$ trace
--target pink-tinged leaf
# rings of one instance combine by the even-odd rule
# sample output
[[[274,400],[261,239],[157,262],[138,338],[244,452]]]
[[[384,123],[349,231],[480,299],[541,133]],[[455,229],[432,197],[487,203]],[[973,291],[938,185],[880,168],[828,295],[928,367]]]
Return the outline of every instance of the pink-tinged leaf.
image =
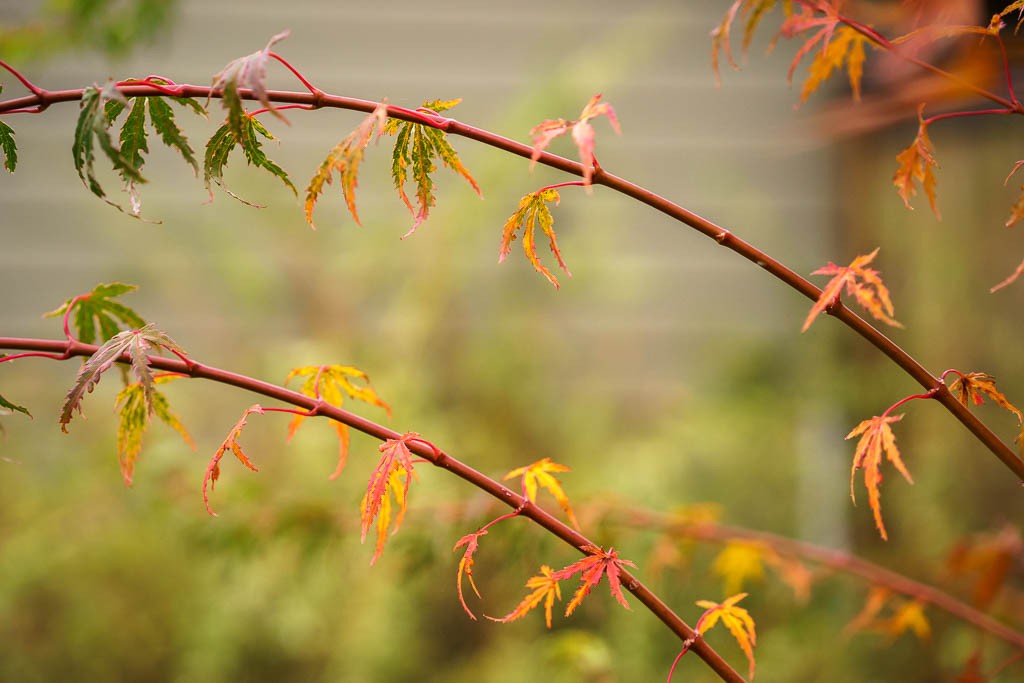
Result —
[[[210,505],[208,489],[212,492],[220,475],[220,462],[225,453],[229,451],[246,467],[255,472],[259,472],[258,467],[251,462],[237,441],[243,429],[246,425],[248,417],[253,414],[265,414],[263,409],[259,404],[255,404],[246,409],[239,421],[234,425],[208,464],[202,484],[202,492],[204,504],[208,513],[212,516],[217,516]]]
[[[475,584],[472,571],[474,561],[473,556],[478,549],[480,537],[487,534],[486,529],[462,537],[455,545],[453,551],[465,546],[465,550],[459,564],[457,580],[457,589],[460,602],[464,610],[473,620],[477,619],[466,603],[463,588],[463,577],[467,578],[475,595],[480,598],[480,593]]]
[[[409,432],[396,439],[389,439],[379,447],[382,456],[370,479],[361,504],[361,539],[364,543],[368,532],[375,520],[377,524],[377,539],[375,551],[370,563],[372,566],[382,554],[388,535],[397,532],[403,520],[407,507],[407,498],[411,481],[414,476],[413,458],[408,446],[410,442],[420,440],[420,434]],[[392,524],[392,496],[398,508],[398,513]]]
[[[260,103],[276,117],[287,123],[287,119],[274,106],[267,93],[266,86],[266,66],[272,46],[290,36],[290,32],[286,30],[273,36],[262,50],[234,60],[229,63],[217,74],[213,77],[212,90],[222,90],[226,94],[230,91],[236,91],[230,96],[237,99],[237,89],[251,89],[253,94]],[[232,104],[225,99],[225,106]]]
[[[531,157],[531,168],[553,140],[571,131],[572,137],[577,147],[581,163],[584,169],[583,178],[585,185],[590,186],[595,166],[594,147],[595,133],[590,121],[600,116],[605,116],[617,134],[621,134],[621,129],[613,107],[606,102],[600,102],[602,94],[596,94],[587,104],[576,121],[567,121],[563,119],[546,120],[534,127],[530,132],[533,143],[533,153]]]
[[[579,574],[582,582],[564,612],[567,618],[591,591],[595,587],[599,584],[602,577],[606,578],[612,595],[624,608],[630,609],[621,589],[620,577],[623,566],[636,567],[633,562],[620,559],[617,552],[611,547],[607,552],[597,546],[588,546],[582,549],[589,554],[582,559],[552,574],[551,579],[558,581],[565,580]]]

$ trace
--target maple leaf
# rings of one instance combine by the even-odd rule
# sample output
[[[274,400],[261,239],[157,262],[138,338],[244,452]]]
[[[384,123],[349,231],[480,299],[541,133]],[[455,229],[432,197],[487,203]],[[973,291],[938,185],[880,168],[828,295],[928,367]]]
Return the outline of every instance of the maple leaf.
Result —
[[[1010,524],[1006,524],[1002,529],[994,533],[986,533],[962,540],[955,545],[947,557],[946,566],[953,576],[973,575],[975,577],[972,594],[972,604],[983,611],[988,610],[1001,590],[1015,563],[1021,558],[1024,551],[1024,541],[1021,537],[1020,531]]]
[[[1021,188],[1021,193],[1013,206],[1009,217],[1005,223],[1006,228],[1012,227],[1024,217],[1024,184]],[[1017,161],[1004,181],[1004,187],[1008,184],[1010,180],[1024,164],[1024,160]],[[993,289],[992,291],[1006,285],[1002,284]]]
[[[554,462],[549,458],[544,458],[529,465],[512,470],[503,477],[503,481],[522,476],[522,485],[523,495],[532,502],[536,502],[537,491],[539,486],[549,491],[555,498],[566,514],[573,527],[579,530],[579,525],[566,495],[554,473],[572,471],[569,467]]]
[[[921,640],[929,639],[931,631],[930,624],[924,613],[924,604],[916,600],[911,601],[899,600],[896,605],[891,615],[885,619],[880,618],[870,621],[864,625],[863,629],[887,634],[893,641],[905,632],[912,631]]]
[[[919,182],[929,200],[930,205],[937,219],[941,220],[941,215],[937,207],[935,190],[936,180],[933,169],[938,167],[934,154],[934,149],[927,132],[927,124],[922,117],[924,106],[923,102],[918,108],[919,129],[912,144],[895,157],[899,165],[893,177],[893,183],[908,209],[912,209],[909,199],[917,193],[915,181]]]
[[[96,176],[94,166],[96,156],[95,143],[99,144],[100,149],[127,183],[140,184],[146,182],[137,166],[113,141],[110,130],[113,120],[127,105],[127,101],[111,81],[102,90],[93,85],[83,90],[72,150],[75,167],[83,183],[92,193],[120,211],[125,212],[122,207],[108,198]]]
[[[620,575],[623,566],[636,567],[632,561],[620,559],[613,547],[606,551],[596,546],[588,545],[582,548],[588,554],[580,560],[550,575],[551,579],[558,581],[565,580],[580,573],[581,584],[566,607],[565,616],[569,616],[589,593],[595,587],[600,583],[602,577],[606,577],[611,594],[625,609],[630,609],[621,589]]]
[[[361,503],[361,540],[365,543],[366,536],[375,519],[377,523],[377,539],[375,551],[370,563],[374,564],[382,553],[389,533],[388,529],[392,524],[392,496],[398,508],[398,512],[394,519],[392,533],[397,533],[406,512],[408,493],[414,473],[412,455],[407,443],[420,439],[419,433],[409,432],[404,434],[398,439],[389,439],[379,447],[382,456],[377,466],[371,475],[366,492]]]
[[[861,93],[861,81],[863,74],[863,66],[866,58],[865,45],[873,45],[873,42],[861,33],[848,26],[842,26],[835,30],[830,40],[826,41],[809,66],[808,75],[801,89],[801,102],[806,102],[812,93],[838,69],[842,69],[845,61],[847,68],[849,80],[854,99],[859,102]]]
[[[16,142],[14,136],[14,129],[0,119],[0,148],[4,155],[4,167],[9,172],[13,173],[16,167],[18,159]]]
[[[745,581],[749,579],[756,580],[762,579],[764,575],[763,561],[767,548],[762,544],[739,540],[730,540],[713,561],[712,571],[716,574],[723,577],[725,594],[733,594],[742,589]]]
[[[289,36],[290,32],[286,30],[273,36],[262,50],[229,62],[222,70],[213,77],[212,90],[223,90],[223,106],[229,110],[229,117],[237,117],[237,112],[231,110],[243,108],[238,93],[238,89],[250,89],[257,100],[274,116],[287,123],[287,119],[275,108],[266,91],[266,66],[271,47]],[[235,132],[240,134],[240,129]]]
[[[400,197],[414,217],[414,225],[402,238],[410,236],[428,216],[430,208],[435,205],[434,186],[431,174],[436,170],[435,159],[464,178],[482,199],[482,193],[476,181],[465,167],[448,141],[445,131],[422,124],[390,118],[382,128],[380,135],[396,135],[392,159],[392,177]],[[450,109],[459,103],[462,99],[425,101],[419,109],[433,114]],[[411,168],[413,181],[416,185],[416,208],[404,189]]]
[[[202,493],[204,504],[208,513],[212,516],[218,516],[212,509],[209,502],[208,489],[212,492],[220,475],[220,461],[229,449],[241,463],[249,469],[255,472],[259,471],[246,455],[238,442],[241,432],[246,425],[248,417],[253,414],[264,414],[264,409],[258,404],[254,404],[245,410],[238,422],[232,427],[227,436],[209,462],[203,478]]]
[[[869,592],[864,605],[860,611],[844,628],[844,636],[849,637],[859,631],[866,629],[876,618],[888,601],[891,595],[890,591],[884,587],[876,586],[872,586]]]
[[[473,556],[478,549],[480,536],[488,534],[486,529],[463,536],[453,547],[453,551],[463,546],[467,547],[461,559],[460,559],[457,578],[457,589],[460,602],[464,610],[473,620],[477,619],[466,603],[463,590],[463,577],[465,576],[477,597],[481,597],[474,580],[472,572],[474,561]]]
[[[74,315],[70,317],[76,329],[78,341],[89,344],[106,341],[121,332],[121,324],[133,329],[142,328],[146,323],[134,310],[112,299],[137,290],[137,286],[118,282],[99,284],[88,294],[68,299],[58,308],[45,314],[44,317],[59,317],[65,315],[70,308],[74,308]]]
[[[382,103],[368,116],[343,140],[330,151],[310,181],[306,191],[305,212],[306,219],[310,226],[315,229],[312,216],[317,201],[325,185],[331,183],[335,172],[337,173],[346,205],[357,224],[361,224],[356,208],[355,193],[359,168],[366,148],[371,140],[375,128],[381,132],[387,122],[387,103]]]
[[[711,31],[712,43],[712,66],[715,76],[716,84],[720,84],[719,53],[723,51],[729,64],[735,69],[739,68],[733,57],[731,49],[731,29],[741,9],[746,22],[742,44],[744,55],[748,50],[755,32],[763,17],[776,6],[778,0],[736,0],[730,7],[717,27]],[[783,0],[787,16],[791,13],[791,0]]]
[[[606,116],[614,131],[621,136],[621,129],[613,107],[606,102],[599,102],[603,94],[597,94],[586,104],[578,119],[570,122],[564,119],[546,120],[531,129],[533,152],[531,159],[531,170],[544,151],[554,139],[570,132],[579,152],[579,157],[584,169],[583,180],[586,187],[591,184],[595,161],[594,153],[595,139],[595,131],[590,121],[599,116]]]
[[[555,600],[561,600],[561,593],[558,579],[554,577],[552,570],[548,565],[541,565],[540,573],[530,578],[526,583],[526,587],[534,591],[526,596],[515,608],[512,612],[499,619],[488,617],[489,619],[503,623],[507,623],[521,618],[543,602],[545,611],[546,626],[550,629],[552,624],[552,610]]]
[[[968,407],[970,403],[980,406],[983,402],[983,396],[987,396],[999,406],[1015,414],[1020,424],[1024,424],[1024,414],[1010,402],[1006,398],[995,386],[995,378],[984,372],[972,372],[970,373],[957,373],[957,379],[950,385],[949,390],[963,406]]]
[[[753,680],[755,673],[755,661],[752,649],[756,646],[755,622],[746,609],[736,606],[738,602],[747,597],[748,593],[739,593],[728,598],[721,603],[704,600],[696,602],[697,606],[702,607],[706,610],[699,619],[696,625],[697,632],[702,635],[714,627],[720,620],[736,640],[749,661],[749,678]]]
[[[297,189],[291,181],[287,173],[264,154],[259,137],[274,141],[274,136],[256,119],[243,112],[235,124],[230,121],[221,126],[213,135],[207,143],[204,161],[204,181],[212,202],[213,194],[211,184],[215,183],[231,196],[246,205],[263,208],[259,205],[246,201],[229,189],[222,178],[231,152],[239,145],[242,149],[248,164],[261,168],[279,179],[297,195]]]
[[[146,98],[148,102],[150,122],[153,128],[159,135],[164,145],[177,151],[192,168],[197,176],[199,171],[199,165],[194,152],[186,137],[174,119],[174,111],[163,98],[157,97]],[[168,98],[180,105],[191,109],[200,116],[206,117],[206,110],[192,98],[176,97]]]
[[[877,255],[879,247],[869,254],[857,256],[849,266],[840,267],[831,262],[827,266],[814,271],[811,275],[830,275],[834,276],[822,290],[821,294],[806,318],[801,331],[805,332],[820,313],[838,300],[844,287],[848,295],[853,296],[857,302],[875,318],[895,327],[902,328],[901,324],[892,318],[894,310],[889,291],[882,281],[878,271],[866,267]]]
[[[1019,278],[1021,274],[1024,274],[1024,261],[1022,261],[1010,276],[990,289],[990,293],[993,293],[1011,284]]]
[[[392,413],[389,405],[380,398],[369,384],[369,378],[364,372],[355,367],[336,365],[323,365],[321,366],[306,366],[293,369],[284,380],[286,385],[295,377],[305,377],[299,391],[303,394],[337,407],[342,405],[345,396],[384,408],[390,418]],[[346,462],[349,442],[349,433],[347,425],[331,420],[339,441],[339,459],[335,470],[330,476],[331,481],[341,474]],[[288,441],[292,438],[307,417],[300,414],[293,417],[288,428]],[[359,380],[366,383],[361,385],[354,384],[353,380]]]
[[[883,454],[890,461],[909,483],[914,483],[911,476],[903,463],[890,425],[902,419],[903,414],[895,416],[876,416],[861,422],[847,435],[846,440],[857,436],[861,437],[856,447],[851,472],[851,497],[855,503],[854,478],[857,470],[864,469],[864,482],[869,494],[869,504],[873,511],[876,525],[884,541],[888,538],[881,514],[879,486],[883,478],[880,470]]]
[[[0,396],[0,408],[8,414],[15,412],[19,412],[31,418],[32,416],[30,412],[24,407],[8,400],[1,395]],[[5,354],[0,354],[0,358],[4,357]]]
[[[159,350],[164,349],[181,354],[186,353],[171,338],[150,323],[139,329],[127,330],[116,334],[100,346],[94,354],[82,364],[72,387],[66,396],[60,414],[59,423],[63,431],[67,433],[67,426],[71,420],[76,409],[81,413],[81,403],[86,393],[91,392],[100,380],[103,373],[119,360],[122,355],[127,354],[133,371],[142,388],[143,399],[147,414],[154,412],[154,382],[147,355],[147,350]]]
[[[561,198],[558,191],[552,188],[544,188],[521,198],[517,209],[509,218],[504,226],[499,256],[499,263],[503,262],[511,251],[511,242],[516,239],[516,234],[521,228],[524,252],[536,271],[545,276],[557,290],[560,286],[557,279],[540,261],[536,251],[535,229],[538,225],[549,239],[549,246],[559,265],[570,278],[571,274],[563,260],[556,241],[556,234],[553,228],[553,220],[548,203],[553,201],[557,206]]]
[[[150,413],[146,405],[144,388],[141,382],[135,382],[124,387],[118,394],[115,400],[115,405],[119,412],[119,425],[117,431],[117,450],[123,478],[127,486],[131,486],[134,467],[142,448],[142,438],[150,420]],[[160,392],[154,389],[152,399],[152,412],[166,424],[178,432],[188,445],[195,451],[195,443],[178,416],[171,412],[167,398]],[[154,377],[154,385],[166,384],[183,376],[174,374],[162,374]]]
[[[1015,11],[1017,11],[1019,20],[1014,32],[1019,31],[1022,23],[1024,23],[1024,0],[1015,0],[1015,1],[1006,6],[996,17],[1002,18]]]

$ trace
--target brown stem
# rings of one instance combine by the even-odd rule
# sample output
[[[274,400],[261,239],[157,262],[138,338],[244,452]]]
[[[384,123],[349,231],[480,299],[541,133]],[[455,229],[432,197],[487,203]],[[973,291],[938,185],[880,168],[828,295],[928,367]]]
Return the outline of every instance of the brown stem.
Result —
[[[305,409],[346,425],[382,441],[402,438],[400,433],[335,406],[324,404],[322,400],[260,380],[192,361],[188,363],[180,359],[147,356],[150,366],[156,369],[213,381],[243,389]],[[487,493],[586,555],[585,547],[598,545],[527,499],[425,441],[417,439],[408,441],[409,449],[434,465],[447,470]],[[622,584],[643,604],[684,642],[696,639],[691,648],[722,680],[732,683],[743,683],[744,679],[684,621],[647,587],[624,569],[620,574]],[[16,349],[56,353],[61,352],[70,356],[92,356],[99,347],[77,341],[0,337],[0,349]],[[117,360],[122,363],[131,363],[126,353]]]
[[[1024,461],[983,423],[955,399],[944,385],[911,356],[872,325],[838,301],[828,312],[852,329],[887,356],[927,391],[938,387],[935,398],[1024,483]],[[635,199],[702,233],[764,269],[812,301],[817,301],[822,292],[819,288],[764,252],[710,221],[636,184],[611,174],[601,168],[594,168],[592,181]],[[533,159],[533,147],[450,118],[436,123],[419,113],[388,106],[388,116],[425,125],[431,125],[527,159]],[[271,101],[353,110],[371,113],[379,106],[379,102],[332,95],[270,90],[265,95]],[[83,89],[57,91],[43,91],[39,94],[0,102],[0,113],[27,107],[45,108],[54,103],[81,100]],[[543,151],[537,158],[537,162],[579,177],[585,177],[584,165]],[[220,93],[207,86],[179,85],[180,96],[200,98],[221,97]],[[127,97],[163,96],[159,91],[148,85],[132,85],[118,88]],[[239,95],[246,99],[256,99],[251,90],[240,90]],[[1012,103],[1000,101],[1010,108]]]
[[[1024,652],[1024,634],[1010,627],[933,586],[914,580],[851,554],[799,541],[775,534],[709,522],[687,523],[668,515],[661,515],[641,510],[630,510],[622,513],[627,523],[638,528],[660,528],[668,533],[704,542],[725,543],[736,540],[753,541],[764,545],[782,555],[809,560],[838,571],[860,577],[873,585],[881,586],[942,610],[956,618],[998,638]]]

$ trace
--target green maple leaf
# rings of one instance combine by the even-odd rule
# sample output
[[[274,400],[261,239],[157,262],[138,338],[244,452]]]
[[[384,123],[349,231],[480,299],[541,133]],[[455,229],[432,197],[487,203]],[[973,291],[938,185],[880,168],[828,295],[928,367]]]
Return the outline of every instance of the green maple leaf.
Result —
[[[13,173],[16,167],[18,158],[16,143],[14,137],[14,130],[0,119],[0,149],[4,154],[4,166],[9,172]]]
[[[436,169],[435,159],[465,178],[482,199],[482,194],[476,181],[462,163],[457,154],[448,142],[446,133],[441,130],[419,123],[390,119],[384,126],[380,134],[396,135],[392,161],[392,176],[400,197],[414,215],[414,225],[402,238],[410,236],[428,216],[430,208],[435,205],[434,187],[431,175]],[[435,113],[447,110],[459,103],[461,99],[444,101],[438,100],[424,102],[420,109]],[[410,171],[416,187],[416,208],[405,191],[405,185],[409,178]]]
[[[86,393],[90,393],[100,380],[103,373],[107,370],[125,354],[129,356],[129,362],[138,382],[142,387],[143,400],[148,414],[155,412],[155,400],[154,379],[146,352],[150,349],[159,350],[164,349],[181,354],[186,353],[171,338],[150,323],[139,329],[127,330],[115,335],[98,348],[96,352],[82,365],[71,388],[66,396],[60,412],[59,423],[63,431],[67,433],[67,426],[71,420],[76,409],[81,414],[81,405]]]
[[[227,188],[222,176],[230,155],[236,146],[240,146],[249,164],[264,169],[279,179],[297,195],[297,189],[283,169],[267,157],[263,150],[259,137],[274,141],[274,136],[257,120],[242,111],[236,121],[230,114],[227,122],[218,129],[208,141],[204,161],[204,178],[206,187],[212,200],[212,183],[215,183],[231,196],[240,201],[251,206],[259,206],[243,199]]]
[[[77,339],[83,343],[94,344],[97,340],[106,341],[122,331],[121,324],[133,329],[142,327],[147,323],[132,309],[112,299],[136,290],[136,286],[118,282],[113,283],[97,285],[91,293],[68,299],[58,308],[44,315],[44,317],[54,317],[63,316],[70,308],[74,306],[72,320],[77,332]]]
[[[31,418],[32,417],[29,411],[24,407],[9,401],[2,395],[0,395],[0,416],[11,414],[15,412],[19,412]],[[0,434],[4,434],[4,429],[2,423],[0,423]],[[0,358],[4,357],[8,354],[0,354]]]
[[[95,174],[96,144],[126,182],[137,183],[146,183],[139,169],[114,143],[110,130],[112,122],[127,107],[127,100],[117,90],[113,83],[109,83],[101,90],[95,86],[91,86],[83,91],[79,116],[72,150],[75,167],[82,181],[90,191],[110,205],[124,212],[122,207],[108,198]]]

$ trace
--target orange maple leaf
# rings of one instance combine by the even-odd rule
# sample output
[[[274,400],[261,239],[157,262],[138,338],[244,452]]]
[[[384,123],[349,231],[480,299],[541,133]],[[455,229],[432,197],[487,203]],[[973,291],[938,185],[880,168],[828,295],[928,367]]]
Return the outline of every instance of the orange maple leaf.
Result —
[[[737,15],[741,14],[745,20],[745,24],[742,48],[744,55],[748,50],[753,38],[754,33],[764,16],[778,4],[777,0],[736,0],[729,8],[719,25],[711,31],[712,43],[712,66],[715,76],[716,84],[720,83],[719,62],[719,51],[724,51],[728,63],[735,69],[739,68],[734,60],[731,49],[731,29],[736,19]],[[783,5],[787,14],[791,14],[791,0],[784,0]]]
[[[1005,223],[1005,227],[1011,227],[1024,218],[1024,184],[1021,188],[1021,193],[1012,208],[1010,216]],[[1004,181],[1004,187],[1008,184],[1010,180],[1024,164],[1024,160],[1017,161]],[[998,288],[1006,285],[1001,285],[996,287],[993,291]]]
[[[516,211],[509,217],[504,226],[499,256],[499,263],[503,262],[511,251],[511,242],[516,239],[516,233],[522,228],[523,249],[528,259],[536,271],[544,275],[557,290],[560,286],[556,277],[540,262],[536,248],[535,229],[538,225],[549,239],[549,247],[563,271],[571,278],[571,274],[561,256],[553,226],[553,220],[548,203],[554,202],[557,207],[561,197],[555,188],[544,188],[522,197]]]
[[[384,101],[370,114],[344,139],[330,151],[309,182],[304,206],[306,219],[310,226],[315,229],[312,217],[315,206],[325,186],[332,183],[334,172],[338,174],[343,196],[347,207],[357,224],[361,224],[356,208],[355,197],[355,190],[358,184],[358,172],[367,147],[373,135],[374,130],[382,131],[387,123],[387,105]]]
[[[211,508],[208,495],[208,487],[212,491],[220,474],[219,462],[229,449],[240,462],[252,471],[258,471],[258,469],[248,458],[237,441],[251,414],[263,414],[264,410],[259,404],[255,404],[246,409],[239,421],[234,425],[208,464],[202,484],[202,492],[204,504],[208,513],[213,516],[218,516]]]
[[[340,407],[346,396],[383,408],[391,418],[392,412],[390,406],[378,396],[376,392],[369,384],[369,379],[366,373],[354,367],[337,365],[321,365],[294,368],[285,379],[286,386],[296,376],[306,378],[299,390],[304,395],[321,400],[333,406]],[[332,420],[331,424],[337,435],[339,442],[339,456],[337,466],[329,478],[333,481],[340,475],[346,463],[350,437],[348,427],[342,423]],[[290,441],[306,419],[306,415],[296,414],[288,425],[287,439]]]
[[[525,597],[512,612],[499,619],[491,617],[487,618],[502,623],[511,622],[524,616],[543,601],[545,610],[546,625],[550,630],[552,622],[552,610],[555,600],[561,600],[561,594],[558,579],[554,577],[552,570],[548,565],[542,565],[540,569],[541,573],[530,578],[526,583],[526,587],[534,591]]]
[[[803,323],[802,332],[806,331],[821,312],[837,301],[844,287],[848,295],[853,296],[857,302],[875,318],[893,326],[901,328],[901,324],[892,318],[894,309],[888,289],[881,280],[879,271],[866,267],[877,255],[879,247],[869,254],[857,256],[849,266],[840,267],[831,262],[827,266],[814,271],[811,275],[830,275],[834,276],[825,287]]]
[[[995,388],[995,378],[985,372],[956,373],[958,377],[949,387],[950,392],[954,395],[963,406],[968,407],[970,403],[980,406],[983,402],[983,396],[988,396],[994,403],[1016,415],[1019,423],[1024,425],[1024,413],[1007,400],[1005,396]]]
[[[947,558],[946,564],[949,572],[954,576],[974,575],[972,602],[976,607],[984,611],[988,610],[1004,585],[1014,566],[1024,554],[1024,541],[1019,530],[1009,523],[997,532],[981,534],[959,541],[954,547]]]
[[[551,574],[551,578],[557,581],[568,579],[580,573],[581,583],[565,611],[566,618],[570,615],[595,586],[599,584],[602,577],[606,577],[612,596],[625,608],[630,609],[621,590],[620,574],[623,566],[636,567],[633,562],[620,559],[614,548],[610,548],[607,552],[597,546],[589,545],[582,548],[588,555],[575,563]]]
[[[1011,275],[998,284],[994,286],[990,289],[990,293],[993,293],[1011,284],[1019,278],[1024,272],[1024,261],[1022,261]],[[1022,195],[1022,202],[1024,202],[1024,195]]]
[[[472,619],[476,620],[474,613],[470,610],[464,598],[463,585],[463,575],[467,578],[476,596],[481,597],[473,578],[472,569],[474,562],[473,555],[478,550],[479,538],[488,533],[486,529],[463,536],[455,545],[453,551],[465,545],[464,555],[460,560],[457,579],[457,588],[460,602],[464,610]]]
[[[548,490],[555,498],[566,514],[573,527],[579,530],[579,525],[566,495],[554,473],[572,471],[569,467],[554,462],[549,458],[544,458],[529,465],[512,470],[503,477],[503,481],[522,476],[522,486],[523,496],[535,504],[538,486]]]
[[[890,425],[902,419],[903,414],[893,416],[876,416],[863,421],[848,434],[846,439],[861,436],[856,448],[851,471],[851,497],[855,503],[854,482],[856,470],[864,469],[864,482],[869,494],[869,504],[873,511],[876,524],[882,538],[887,541],[887,534],[881,515],[879,486],[883,478],[880,470],[883,454],[890,461],[909,483],[914,483],[911,476],[903,463]]]
[[[929,200],[930,205],[937,219],[941,220],[941,215],[937,207],[935,190],[936,180],[933,169],[938,167],[934,154],[934,149],[927,132],[927,124],[923,118],[924,102],[918,108],[919,129],[913,143],[896,157],[899,164],[893,178],[893,183],[908,209],[912,209],[910,198],[916,194],[915,180],[920,183]]]
[[[398,439],[389,439],[379,447],[382,456],[377,466],[371,475],[366,492],[361,503],[361,541],[365,542],[368,531],[376,518],[377,525],[377,539],[375,551],[370,563],[374,564],[382,553],[389,533],[388,529],[392,524],[392,496],[398,508],[398,512],[394,519],[392,533],[397,533],[406,512],[408,492],[414,473],[412,454],[407,444],[420,438],[418,433],[410,432],[404,434]]]
[[[830,20],[801,50],[791,66],[789,76],[790,82],[798,62],[806,53],[803,48],[809,48],[822,41],[821,49],[817,52],[808,69],[808,75],[801,89],[801,102],[805,102],[835,70],[842,70],[845,61],[853,97],[856,101],[860,100],[863,66],[866,58],[865,45],[873,45],[872,41],[863,34],[848,26],[836,27],[835,23]]]
[[[924,613],[924,604],[917,600],[892,599],[892,594],[886,588],[872,587],[862,611],[844,628],[844,633],[848,636],[858,631],[868,631],[886,634],[893,640],[908,631],[913,631],[919,639],[927,639],[931,634],[930,624]],[[889,616],[882,618],[877,616],[889,605],[892,610]]]
[[[585,185],[589,186],[593,176],[595,157],[594,158],[595,132],[589,121],[599,116],[606,116],[610,124],[617,134],[621,134],[621,129],[613,107],[606,102],[599,102],[603,94],[597,94],[591,98],[582,111],[579,118],[573,121],[563,119],[545,120],[530,130],[533,144],[533,153],[531,159],[531,170],[541,154],[553,140],[569,132],[576,144],[584,170],[583,179]]]
[[[755,622],[746,609],[735,606],[738,602],[747,597],[748,593],[739,593],[728,598],[721,603],[717,603],[705,600],[697,601],[697,605],[706,609],[696,624],[696,631],[702,635],[715,626],[720,619],[736,640],[748,659],[749,665],[749,678],[753,680],[755,673],[755,661],[752,649],[756,646]]]

